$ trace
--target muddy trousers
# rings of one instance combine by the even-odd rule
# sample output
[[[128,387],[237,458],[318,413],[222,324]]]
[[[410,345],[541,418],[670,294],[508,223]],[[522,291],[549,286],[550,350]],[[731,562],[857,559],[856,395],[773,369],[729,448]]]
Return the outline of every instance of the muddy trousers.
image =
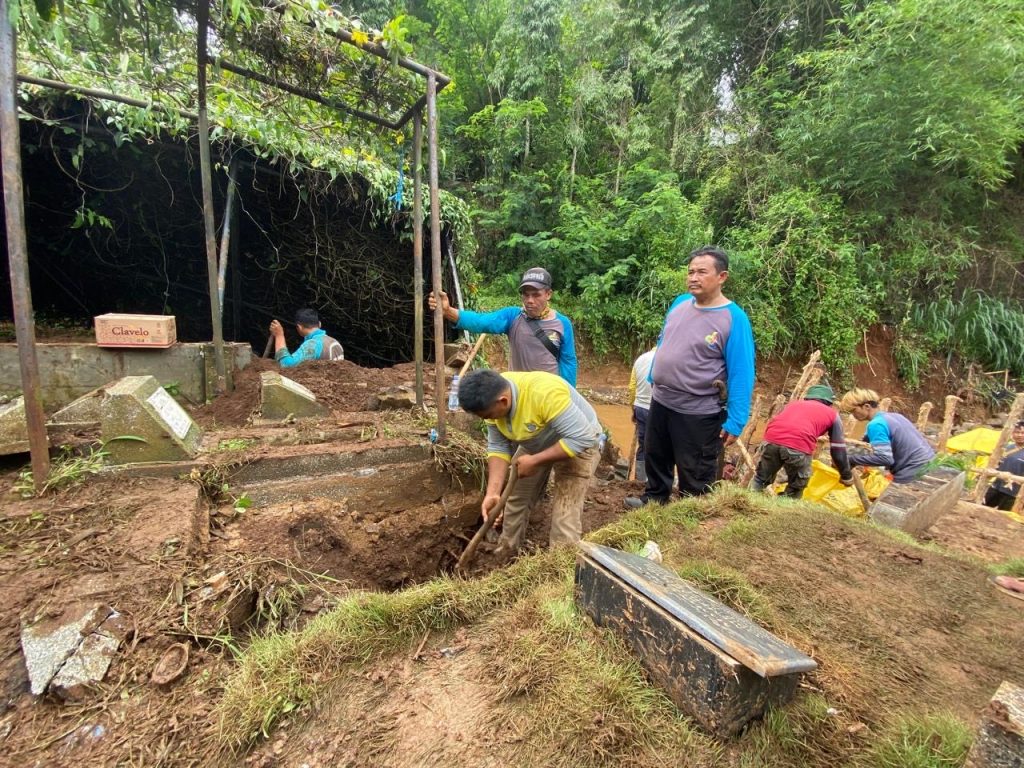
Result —
[[[573,544],[580,540],[582,532],[581,517],[585,496],[601,456],[595,448],[589,448],[573,458],[552,463],[528,478],[518,478],[515,486],[506,503],[503,516],[502,531],[499,543],[517,552],[524,542],[531,512],[542,497],[552,471],[555,475],[552,491],[552,512],[549,542],[551,546],[558,544]]]
[[[787,485],[783,495],[792,498],[800,498],[812,475],[812,456],[794,449],[771,443],[766,443],[757,469],[753,486],[753,490],[762,490],[771,485],[780,469],[784,468],[787,476]]]
[[[726,412],[708,415],[695,415],[678,413],[653,400],[648,419],[645,445],[647,482],[643,497],[645,501],[668,502],[673,488],[673,469],[678,473],[680,495],[693,496],[707,493],[716,480],[718,460],[723,444],[720,433]]]

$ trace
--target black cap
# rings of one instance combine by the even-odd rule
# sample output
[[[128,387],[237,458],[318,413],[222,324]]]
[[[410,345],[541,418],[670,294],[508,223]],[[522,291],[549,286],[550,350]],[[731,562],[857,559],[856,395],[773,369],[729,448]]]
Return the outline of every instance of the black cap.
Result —
[[[523,275],[520,284],[520,289],[527,286],[543,289],[552,289],[552,279],[550,273],[546,270],[540,267],[534,267],[527,270]]]
[[[1019,428],[1020,427],[1024,427],[1024,419],[1021,419],[1017,421],[1016,420],[1015,427]]]

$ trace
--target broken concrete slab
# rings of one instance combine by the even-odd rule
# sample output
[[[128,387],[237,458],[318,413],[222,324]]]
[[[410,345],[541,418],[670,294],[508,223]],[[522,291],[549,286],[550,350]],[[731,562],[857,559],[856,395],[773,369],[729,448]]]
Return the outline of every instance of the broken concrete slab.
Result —
[[[105,388],[106,396],[101,400],[100,411],[103,438],[112,463],[176,461],[192,458],[198,454],[202,432],[180,405],[162,388],[154,376],[128,376]],[[126,435],[129,439],[115,439]]]
[[[103,679],[119,646],[130,630],[121,615],[103,603],[88,603],[70,606],[58,617],[44,619],[22,629],[21,643],[32,694],[40,695],[50,689],[65,698],[77,697],[88,686]]]
[[[0,455],[8,455],[29,451],[28,434],[24,402],[24,398],[19,396],[0,406]]]
[[[329,409],[317,401],[315,395],[306,387],[275,372],[261,372],[260,416],[266,420],[278,421],[288,418],[316,418],[328,415]]]
[[[976,739],[965,763],[965,768],[1024,768],[1024,688],[1013,683],[1004,681],[997,690],[982,715]]]
[[[956,506],[964,487],[965,473],[948,467],[937,467],[910,483],[891,483],[871,507],[869,515],[874,522],[913,534],[923,533],[937,520]]]

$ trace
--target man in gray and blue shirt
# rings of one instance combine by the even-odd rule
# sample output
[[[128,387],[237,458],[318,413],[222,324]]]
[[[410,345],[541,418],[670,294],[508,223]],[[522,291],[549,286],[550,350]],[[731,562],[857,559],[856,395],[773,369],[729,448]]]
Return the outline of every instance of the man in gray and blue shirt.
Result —
[[[636,508],[650,502],[667,503],[673,489],[673,470],[678,473],[680,493],[686,497],[707,493],[716,478],[718,458],[724,446],[735,441],[748,420],[755,377],[754,342],[750,322],[744,311],[721,293],[728,274],[728,255],[716,246],[703,246],[690,253],[688,269],[688,293],[679,296],[668,310],[651,372],[653,391],[645,444],[647,483],[643,496],[626,498],[626,506]]]
[[[507,334],[509,338],[510,356],[510,371],[543,371],[560,376],[572,386],[577,384],[577,362],[573,328],[570,320],[550,307],[549,303],[552,295],[552,279],[548,270],[534,266],[525,272],[520,283],[521,306],[510,306],[492,312],[482,313],[451,307],[447,294],[441,293],[441,305],[445,319],[454,323],[456,328],[476,333]],[[437,301],[432,292],[428,297],[428,307],[434,312]]]

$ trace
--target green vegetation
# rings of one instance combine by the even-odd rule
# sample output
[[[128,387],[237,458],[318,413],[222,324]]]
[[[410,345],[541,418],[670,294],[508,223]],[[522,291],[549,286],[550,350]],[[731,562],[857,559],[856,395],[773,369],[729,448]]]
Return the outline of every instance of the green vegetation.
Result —
[[[896,354],[904,375],[916,385],[931,354],[946,354],[1024,375],[1022,288],[1017,275],[1024,235],[1020,212],[1024,179],[1024,20],[1014,0],[865,0],[853,4],[718,0],[682,6],[673,0],[597,0],[581,6],[564,1],[365,0],[264,3],[232,0],[213,4],[212,20],[229,57],[258,69],[267,62],[293,82],[330,93],[352,105],[406,102],[423,83],[352,48],[325,43],[338,28],[439,68],[454,79],[440,94],[442,185],[466,197],[469,207],[445,195],[443,216],[459,236],[463,274],[473,302],[486,308],[514,297],[515,275],[530,264],[545,264],[555,276],[559,306],[572,314],[597,351],[628,357],[651,342],[672,299],[686,288],[681,259],[693,247],[712,240],[726,246],[734,259],[728,293],[749,310],[761,354],[788,355],[820,347],[829,366],[840,371],[856,359],[865,327],[879,321],[897,328]],[[179,111],[195,104],[192,25],[167,2],[93,0],[88,3],[20,3],[24,71],[86,84],[113,83],[123,92],[155,101],[151,108],[109,107],[118,142],[137,142],[154,133],[182,136],[192,129]],[[323,181],[360,176],[380,218],[397,185],[392,156],[408,167],[407,135],[397,136],[216,70],[210,98],[214,140],[229,139],[289,170],[322,171]],[[84,189],[75,226],[106,227],[95,193]],[[288,55],[285,39],[313,52],[307,58]]]
[[[970,748],[973,738],[970,728],[958,718],[948,714],[939,714],[921,717],[908,717],[900,721],[872,747],[868,759],[860,764],[874,768],[952,768],[962,765]]]

